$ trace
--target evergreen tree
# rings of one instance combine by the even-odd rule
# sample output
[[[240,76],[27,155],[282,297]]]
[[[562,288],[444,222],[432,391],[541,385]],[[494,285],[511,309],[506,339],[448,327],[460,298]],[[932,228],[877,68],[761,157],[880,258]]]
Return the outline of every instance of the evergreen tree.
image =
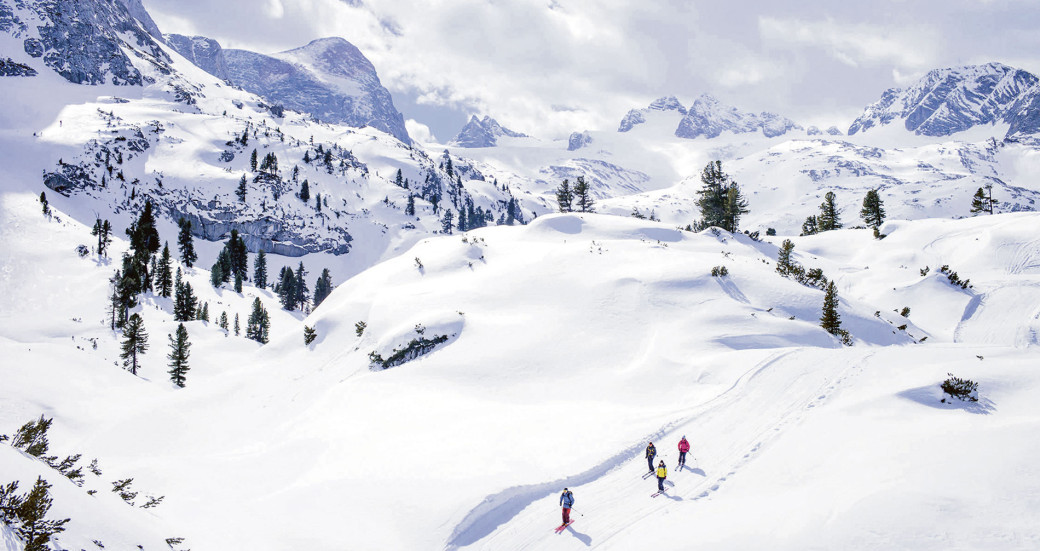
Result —
[[[442,229],[444,233],[448,234],[452,234],[452,228],[454,216],[450,209],[445,209],[444,215],[442,219]]]
[[[405,210],[405,214],[409,216],[414,216],[416,211],[415,210],[415,195],[410,193],[407,201]]]
[[[234,332],[235,336],[239,336],[240,334],[240,326],[239,317],[238,313],[235,314],[234,323]]]
[[[464,232],[468,230],[467,223],[467,214],[465,208],[459,210],[459,213],[457,221],[457,227],[460,232]]]
[[[188,340],[188,333],[183,323],[179,323],[174,335],[168,335],[170,350],[168,355],[171,380],[177,386],[183,388],[185,385],[185,377],[189,367],[188,362],[191,344]],[[226,324],[226,313],[223,318]]]
[[[400,187],[404,187],[403,177],[402,170],[398,169],[396,173],[394,182],[396,186]]]
[[[800,235],[804,236],[817,234],[820,230],[817,216],[813,215],[809,215],[803,223]]]
[[[113,276],[109,280],[110,287],[108,312],[110,319],[110,329],[114,331],[117,326],[121,326],[122,322],[121,311],[121,304],[119,291],[120,283],[122,280],[121,271],[117,270]]]
[[[151,286],[146,280],[148,276],[148,262],[152,255],[158,252],[161,243],[155,224],[152,203],[147,199],[144,208],[139,218],[126,230],[133,259],[136,264],[136,270],[135,274],[139,277],[137,290],[142,293]]]
[[[513,225],[517,219],[517,204],[515,198],[511,197],[510,198],[507,204],[506,212],[505,225]]]
[[[840,317],[837,310],[839,302],[835,284],[832,280],[828,285],[825,296],[821,318],[821,327],[833,335],[840,335],[841,328]]]
[[[138,355],[142,355],[147,351],[148,347],[147,341],[148,337],[144,327],[143,320],[138,313],[131,315],[127,323],[124,332],[124,339],[121,345],[121,352],[120,356],[124,361],[124,366],[129,366],[132,374],[136,375],[139,364],[138,359]]]
[[[234,289],[236,293],[242,293],[243,285],[242,272],[236,272],[234,282]]]
[[[986,213],[993,214],[993,207],[998,201],[992,198],[992,185],[986,185],[984,190],[981,186],[977,191],[973,197],[971,204],[970,212],[971,214]]]
[[[248,263],[248,251],[244,240],[240,235],[237,229],[232,229],[229,241],[224,245],[227,252],[229,273],[228,271],[225,281],[230,280],[231,275],[240,275],[244,281],[247,277]]]
[[[267,284],[267,268],[266,253],[261,249],[257,254],[254,260],[254,276],[253,280],[256,287],[260,289],[266,288]]]
[[[302,261],[299,264],[298,269],[295,275],[294,290],[296,294],[295,301],[302,311],[311,297],[305,281],[306,272]]]
[[[728,196],[729,177],[722,170],[720,160],[708,163],[702,172],[701,179],[703,186],[697,193],[699,197],[696,202],[702,213],[702,219],[695,226],[698,230],[713,226],[725,228],[726,201]]]
[[[331,292],[333,287],[332,286],[331,276],[328,268],[324,268],[315,285],[313,296],[314,308],[317,308]]]
[[[155,275],[155,284],[160,296],[168,298],[172,295],[173,289],[173,276],[172,272],[173,268],[171,254],[167,243],[165,243],[157,267]]]
[[[821,212],[817,219],[818,230],[821,232],[834,230],[842,228],[843,226],[840,220],[840,213],[836,206],[836,195],[830,191],[825,194],[824,202],[820,206]]]
[[[785,239],[778,253],[778,258],[776,264],[776,271],[781,275],[786,277],[791,275],[794,271],[793,268],[795,264],[791,258],[791,254],[795,246],[789,239]]]
[[[556,199],[558,204],[559,212],[564,213],[573,211],[574,192],[570,186],[569,180],[564,179],[560,186],[556,189]]]
[[[320,213],[322,209],[322,199],[320,194],[316,193],[315,196],[315,205],[316,211]]]
[[[594,202],[591,196],[591,190],[590,186],[586,181],[584,176],[579,176],[576,180],[573,192],[573,195],[577,202],[576,208],[581,212],[594,212]]]
[[[310,196],[309,185],[308,180],[305,179],[302,184],[299,194],[299,198],[305,203],[309,202]]]
[[[309,154],[309,150],[306,150],[302,161],[308,164],[311,162],[311,158]]]
[[[252,311],[247,322],[245,336],[249,339],[265,344],[268,342],[270,325],[268,313],[258,298],[255,298],[252,307]]]
[[[236,194],[239,200],[244,202],[246,199],[247,187],[247,183],[246,176],[247,175],[243,174],[239,182],[238,186],[236,190]]]
[[[51,548],[50,537],[64,531],[64,525],[71,520],[67,518],[55,521],[45,519],[53,500],[49,494],[50,484],[38,476],[37,480],[32,489],[21,501],[15,513],[18,519],[18,525],[15,531],[22,540],[25,551],[47,551]]]
[[[225,331],[229,329],[229,322],[228,317],[226,311],[222,311],[220,318],[218,323],[220,328],[225,330]]]
[[[742,215],[748,213],[748,202],[741,192],[736,182],[731,182],[726,192],[727,193],[726,200],[724,204],[724,224],[723,228],[735,234],[739,229],[739,222]]]
[[[141,277],[138,265],[129,254],[123,254],[122,274],[117,286],[118,302],[118,309],[119,311],[116,326],[121,328],[125,324],[129,317],[129,311],[138,304],[137,297],[141,284]]]
[[[308,326],[304,325],[304,339],[305,345],[311,344],[316,338],[316,332],[313,327]]]
[[[191,321],[195,319],[198,304],[198,299],[194,294],[191,286],[189,282],[184,282],[180,285],[177,285],[175,292],[174,317],[175,321]]]
[[[111,242],[111,226],[108,220],[102,221],[99,217],[92,228],[91,235],[98,237],[97,251],[99,258],[106,256],[108,247]]]
[[[197,318],[208,323],[210,321],[209,317],[208,302],[204,302],[201,308],[201,315]]]
[[[210,271],[211,275],[211,283],[214,288],[219,288],[223,282],[224,278],[221,264],[218,259],[212,266]]]
[[[883,207],[883,203],[876,189],[870,189],[864,198],[860,215],[865,224],[877,230],[881,226],[884,221],[886,213]]]
[[[257,172],[257,165],[258,161],[257,150],[253,149],[250,159],[250,168],[251,172]]]
[[[181,260],[186,267],[191,268],[197,259],[193,244],[193,240],[191,232],[191,222],[185,218],[181,218],[178,222],[179,227],[178,244],[181,256]]]
[[[295,309],[298,303],[296,301],[297,294],[295,288],[295,284],[296,280],[291,269],[283,267],[281,271],[280,281],[277,290],[283,309],[291,311]]]
[[[45,192],[41,192],[39,200],[42,206],[42,211],[45,216],[50,216],[51,212],[48,201],[46,197]]]

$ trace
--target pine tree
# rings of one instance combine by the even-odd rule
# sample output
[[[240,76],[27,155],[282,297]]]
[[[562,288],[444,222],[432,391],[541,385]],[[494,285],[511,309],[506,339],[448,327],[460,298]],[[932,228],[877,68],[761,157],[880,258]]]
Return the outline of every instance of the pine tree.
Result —
[[[818,221],[818,217],[815,215],[809,215],[803,223],[801,230],[801,236],[813,235],[818,234],[820,230]]]
[[[110,329],[115,330],[117,326],[121,326],[122,322],[121,311],[121,304],[119,290],[119,285],[122,280],[121,271],[117,270],[113,276],[109,280],[110,288],[108,312],[110,319]]]
[[[147,200],[140,216],[126,231],[128,237],[133,260],[136,265],[135,275],[139,277],[137,291],[142,292],[146,291],[150,286],[148,278],[148,262],[152,255],[158,252],[161,243],[155,224],[152,203]]]
[[[220,328],[225,330],[225,331],[229,329],[229,322],[228,317],[226,311],[222,311],[218,323]]]
[[[39,200],[42,206],[42,211],[45,216],[50,216],[51,212],[48,201],[46,197],[45,192],[41,192]]]
[[[742,215],[748,213],[748,202],[741,192],[736,182],[731,182],[726,192],[727,193],[726,200],[724,204],[724,224],[723,228],[735,234],[739,229],[739,222]]]
[[[824,202],[820,206],[821,212],[817,219],[818,228],[820,232],[835,230],[843,227],[840,218],[840,214],[836,204],[836,195],[830,191],[825,194]]]
[[[262,250],[260,250],[254,260],[254,276],[253,280],[256,287],[260,289],[266,288],[267,284],[267,268],[266,253]]]
[[[305,203],[309,202],[310,196],[309,185],[308,180],[305,179],[301,185],[301,188],[299,194],[299,198]]]
[[[129,254],[123,254],[122,274],[118,283],[117,291],[118,297],[118,307],[119,311],[116,326],[121,328],[125,324],[129,317],[129,311],[138,304],[137,297],[141,284],[141,278],[138,265]]]
[[[248,263],[248,250],[244,241],[237,229],[232,229],[229,241],[224,245],[227,251],[230,271],[227,275],[229,280],[231,275],[240,275],[244,281],[247,277]]]
[[[865,224],[877,230],[883,224],[886,214],[883,207],[883,203],[876,189],[870,189],[864,198],[860,215]]]
[[[191,222],[184,218],[180,218],[178,222],[179,227],[178,244],[181,256],[181,260],[186,267],[191,268],[197,259],[197,255],[194,249],[191,231]]]
[[[825,296],[822,313],[820,320],[822,328],[833,335],[840,335],[841,327],[840,316],[837,310],[839,302],[835,284],[832,280],[828,285]]]
[[[212,265],[210,272],[211,276],[210,279],[211,283],[214,288],[218,288],[222,285],[223,281],[223,276],[221,264],[219,260]]]
[[[247,183],[246,176],[247,175],[243,174],[239,182],[238,186],[236,190],[236,194],[239,200],[244,202],[246,199],[247,187]]]
[[[187,282],[184,282],[180,285],[176,285],[175,293],[174,316],[175,321],[194,321],[197,308],[198,299],[194,295],[191,285]]]
[[[170,351],[167,357],[170,361],[169,365],[170,369],[171,382],[182,388],[185,386],[185,377],[189,367],[188,362],[191,344],[188,340],[188,333],[183,323],[179,323],[174,335],[168,335]],[[223,318],[226,325],[226,313]]]
[[[156,287],[160,296],[168,298],[172,295],[173,289],[173,276],[172,272],[173,268],[171,254],[166,242],[159,260],[157,264],[157,269],[155,275]]]
[[[256,172],[257,170],[258,157],[257,156],[257,150],[253,149],[250,159],[250,168],[251,172]]]
[[[445,209],[444,215],[442,219],[442,229],[444,233],[448,234],[452,234],[452,228],[454,217],[453,212],[449,209]]]
[[[778,256],[775,268],[779,274],[786,277],[792,274],[794,265],[791,254],[795,246],[789,239],[785,239],[778,253]]]
[[[204,302],[201,308],[201,315],[196,318],[208,323],[210,321],[209,316],[208,302]]]
[[[314,308],[317,308],[332,291],[332,285],[331,276],[328,268],[324,268],[315,285],[313,296]]]
[[[97,251],[99,259],[107,255],[108,245],[112,242],[111,233],[111,226],[108,220],[102,221],[99,217],[95,223],[90,234],[98,237]]]
[[[304,339],[305,345],[311,344],[316,338],[317,334],[313,327],[308,326],[304,325]]]
[[[697,191],[699,197],[696,202],[701,211],[702,217],[695,225],[698,230],[713,226],[723,228],[725,224],[726,201],[728,194],[729,177],[722,170],[720,160],[708,163],[702,172],[701,181],[703,185],[702,189]]]
[[[970,210],[970,214],[986,213],[993,214],[993,208],[997,201],[992,198],[992,185],[986,185],[984,190],[981,186],[977,191],[973,197]]]
[[[49,494],[50,484],[38,476],[37,480],[32,489],[21,501],[16,511],[19,523],[15,531],[22,540],[25,551],[46,551],[51,548],[50,537],[64,531],[64,525],[71,520],[67,518],[55,521],[45,519],[53,500]]]
[[[467,214],[465,208],[459,210],[459,214],[457,220],[457,227],[460,232],[464,232],[468,230],[467,223]]]
[[[148,337],[144,327],[143,320],[138,313],[131,315],[126,325],[124,332],[124,339],[121,345],[121,352],[120,356],[124,361],[124,366],[129,366],[132,374],[136,375],[139,366],[138,355],[142,355],[147,351],[148,347],[147,341]]]
[[[241,331],[238,312],[235,314],[234,323],[234,332],[235,336],[239,336]]]
[[[252,312],[247,322],[245,336],[249,339],[265,344],[268,342],[270,323],[268,313],[258,298],[255,298],[252,307]]]
[[[414,216],[416,211],[415,210],[415,195],[410,193],[407,201],[405,210],[405,214],[409,216]]]
[[[302,311],[311,297],[305,281],[306,272],[302,261],[299,264],[298,269],[295,275],[294,290],[296,295],[294,300]]]
[[[569,180],[564,179],[560,186],[556,189],[556,198],[559,210],[562,213],[572,212],[573,208],[574,192],[570,186]]]
[[[281,271],[281,275],[277,290],[283,309],[291,311],[295,309],[298,303],[296,301],[297,294],[295,288],[295,284],[296,280],[291,269],[283,267]]]
[[[576,208],[581,212],[594,212],[594,202],[591,196],[591,191],[590,186],[585,180],[584,176],[578,176],[573,189],[573,195],[577,202]]]
[[[398,169],[395,176],[394,184],[399,187],[404,187],[403,177],[402,170]]]
[[[237,293],[242,293],[243,285],[242,273],[236,271],[234,281],[234,291]]]

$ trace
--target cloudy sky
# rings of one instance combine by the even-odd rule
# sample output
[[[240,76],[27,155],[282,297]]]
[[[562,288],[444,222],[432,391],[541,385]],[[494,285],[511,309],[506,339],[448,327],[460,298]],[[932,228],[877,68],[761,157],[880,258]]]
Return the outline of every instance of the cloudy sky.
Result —
[[[887,88],[908,85],[932,68],[999,61],[1040,74],[1040,2],[1027,0],[804,0],[797,2],[755,0],[722,2],[665,0],[143,0],[162,31],[215,37],[223,46],[272,53],[298,47],[318,37],[340,36],[355,44],[373,62],[415,138],[430,130],[443,142],[451,138],[471,114],[490,115],[512,129],[547,138],[558,138],[577,130],[612,130],[630,108],[643,107],[658,96],[675,95],[686,106],[704,92],[747,111],[775,111],[806,125],[845,127]]]

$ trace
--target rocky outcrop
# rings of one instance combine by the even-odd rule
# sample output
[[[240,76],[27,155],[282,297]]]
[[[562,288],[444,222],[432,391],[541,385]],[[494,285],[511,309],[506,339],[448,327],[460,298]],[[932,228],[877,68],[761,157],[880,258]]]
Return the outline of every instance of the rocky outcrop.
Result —
[[[452,140],[449,144],[457,147],[472,148],[493,147],[497,144],[498,138],[503,137],[523,138],[528,136],[502,126],[494,119],[488,116],[478,119],[474,114],[470,120]]]
[[[589,132],[587,131],[581,133],[575,132],[570,135],[568,142],[568,151],[575,151],[592,143],[592,138]]]
[[[356,127],[372,127],[392,135],[403,142],[410,143],[403,117],[395,108],[390,93],[382,85],[371,62],[354,46],[342,38],[326,38],[313,41],[306,46],[270,56],[244,50],[229,49],[223,50],[230,81],[248,91],[261,96],[288,109],[310,114],[319,120]]]
[[[900,121],[907,131],[926,136],[948,136],[982,125],[992,125],[1002,122],[1011,125],[1007,135],[1036,133],[1040,128],[1040,116],[1037,112],[1040,79],[1028,72],[998,63],[933,70],[906,90],[895,88],[887,90],[878,101],[866,108],[863,113],[849,128],[849,135]]]
[[[687,111],[681,104],[677,98],[673,96],[666,96],[653,101],[647,108],[630,110],[622,120],[619,125],[618,132],[626,132],[638,125],[646,122],[646,116],[652,112],[674,112],[680,115],[686,115]]]
[[[223,80],[229,80],[228,69],[223,50],[217,41],[209,38],[198,36],[189,37],[177,34],[170,34],[165,37],[167,44],[184,57],[200,68],[212,75]]]
[[[791,120],[776,114],[764,112],[758,114],[741,111],[734,107],[723,104],[713,97],[706,94],[698,98],[688,110],[675,132],[676,137],[691,139],[699,137],[714,138],[727,131],[736,134],[756,132],[760,131],[767,137],[775,137],[783,135],[792,130],[803,128]]]

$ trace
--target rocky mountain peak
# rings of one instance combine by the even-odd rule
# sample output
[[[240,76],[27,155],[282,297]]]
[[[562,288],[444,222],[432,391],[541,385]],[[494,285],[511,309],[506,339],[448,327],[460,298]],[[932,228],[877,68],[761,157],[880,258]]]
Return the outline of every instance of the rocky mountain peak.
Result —
[[[468,148],[494,147],[497,143],[498,138],[503,137],[523,138],[528,136],[522,133],[516,132],[501,125],[494,119],[489,116],[485,116],[481,120],[474,114],[469,121],[449,143],[454,146]]]

